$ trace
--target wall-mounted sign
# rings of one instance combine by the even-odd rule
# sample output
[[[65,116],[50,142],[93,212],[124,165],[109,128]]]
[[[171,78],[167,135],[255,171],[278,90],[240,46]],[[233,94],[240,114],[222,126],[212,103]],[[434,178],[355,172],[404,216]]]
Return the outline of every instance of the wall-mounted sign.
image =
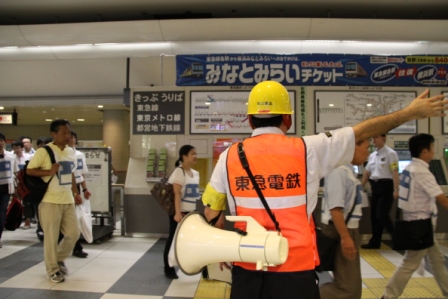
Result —
[[[220,54],[176,55],[176,85],[181,86],[253,86],[260,82],[268,80],[278,81],[284,85],[317,86],[448,86],[448,55],[416,55],[398,56],[327,54],[299,54],[287,55],[250,53],[248,54]]]
[[[251,91],[192,91],[190,94],[190,132],[193,134],[197,133],[220,134],[250,134],[253,128],[250,127],[247,115],[247,100]],[[295,110],[295,91],[288,91],[293,110]],[[287,133],[295,134],[295,121],[293,116],[292,118],[293,122],[291,127]]]
[[[185,92],[181,91],[161,91],[157,92],[145,91],[134,91],[132,99],[132,126],[134,135],[165,135],[184,134],[185,130],[185,121],[184,116],[185,112]]]
[[[12,125],[14,123],[13,120],[13,113],[10,113],[6,114],[0,114],[0,124],[5,124]]]
[[[402,109],[410,104],[416,98],[416,92],[402,91],[404,92],[382,91],[370,91],[366,92],[350,91],[315,91],[315,132],[320,133],[348,126],[353,126],[367,119],[378,116],[383,115]],[[390,134],[417,134],[417,120],[412,120],[388,132]]]

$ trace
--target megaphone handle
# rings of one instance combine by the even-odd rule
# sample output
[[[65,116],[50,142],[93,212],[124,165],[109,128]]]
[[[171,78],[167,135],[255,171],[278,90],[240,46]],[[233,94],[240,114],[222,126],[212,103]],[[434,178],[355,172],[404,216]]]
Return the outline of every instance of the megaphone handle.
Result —
[[[243,236],[246,236],[247,234],[247,232],[235,227],[234,230],[235,232]]]

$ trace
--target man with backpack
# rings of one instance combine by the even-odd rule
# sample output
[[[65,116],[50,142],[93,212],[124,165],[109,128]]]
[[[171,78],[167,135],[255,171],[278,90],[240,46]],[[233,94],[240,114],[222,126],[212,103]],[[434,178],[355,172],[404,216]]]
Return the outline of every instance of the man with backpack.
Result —
[[[29,163],[26,171],[27,175],[41,177],[44,181],[49,182],[48,188],[39,206],[39,220],[41,224],[45,235],[44,242],[44,259],[48,276],[51,281],[59,283],[64,281],[68,271],[63,261],[71,254],[80,233],[77,222],[77,218],[74,204],[81,204],[82,200],[77,190],[76,186],[75,177],[73,173],[76,167],[76,160],[74,150],[68,146],[71,136],[70,124],[67,120],[57,119],[51,123],[50,130],[53,138],[53,142],[48,144],[54,155],[56,163],[51,164],[51,159],[45,148],[38,149]],[[60,231],[64,236],[63,240],[58,244],[58,239]]]
[[[0,249],[2,245],[1,239],[6,219],[6,214],[10,197],[10,195],[14,193],[14,173],[19,171],[16,163],[14,155],[9,152],[5,150],[5,135],[0,132]]]

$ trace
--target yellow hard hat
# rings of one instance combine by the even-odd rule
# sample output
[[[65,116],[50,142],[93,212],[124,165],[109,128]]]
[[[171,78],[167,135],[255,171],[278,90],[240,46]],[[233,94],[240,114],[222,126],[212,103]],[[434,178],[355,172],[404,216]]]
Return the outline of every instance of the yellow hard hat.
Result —
[[[288,92],[285,87],[281,84],[275,81],[265,81],[261,82],[254,86],[250,93],[248,101],[248,115],[264,115],[275,114],[279,115],[284,114],[293,114],[293,112]]]

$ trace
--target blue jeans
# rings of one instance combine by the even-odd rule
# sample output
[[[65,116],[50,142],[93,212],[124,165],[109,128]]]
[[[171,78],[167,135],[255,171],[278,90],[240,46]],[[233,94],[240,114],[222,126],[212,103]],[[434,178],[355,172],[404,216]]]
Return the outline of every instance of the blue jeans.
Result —
[[[8,193],[0,193],[0,240],[3,232],[6,219],[6,215],[10,196]]]

